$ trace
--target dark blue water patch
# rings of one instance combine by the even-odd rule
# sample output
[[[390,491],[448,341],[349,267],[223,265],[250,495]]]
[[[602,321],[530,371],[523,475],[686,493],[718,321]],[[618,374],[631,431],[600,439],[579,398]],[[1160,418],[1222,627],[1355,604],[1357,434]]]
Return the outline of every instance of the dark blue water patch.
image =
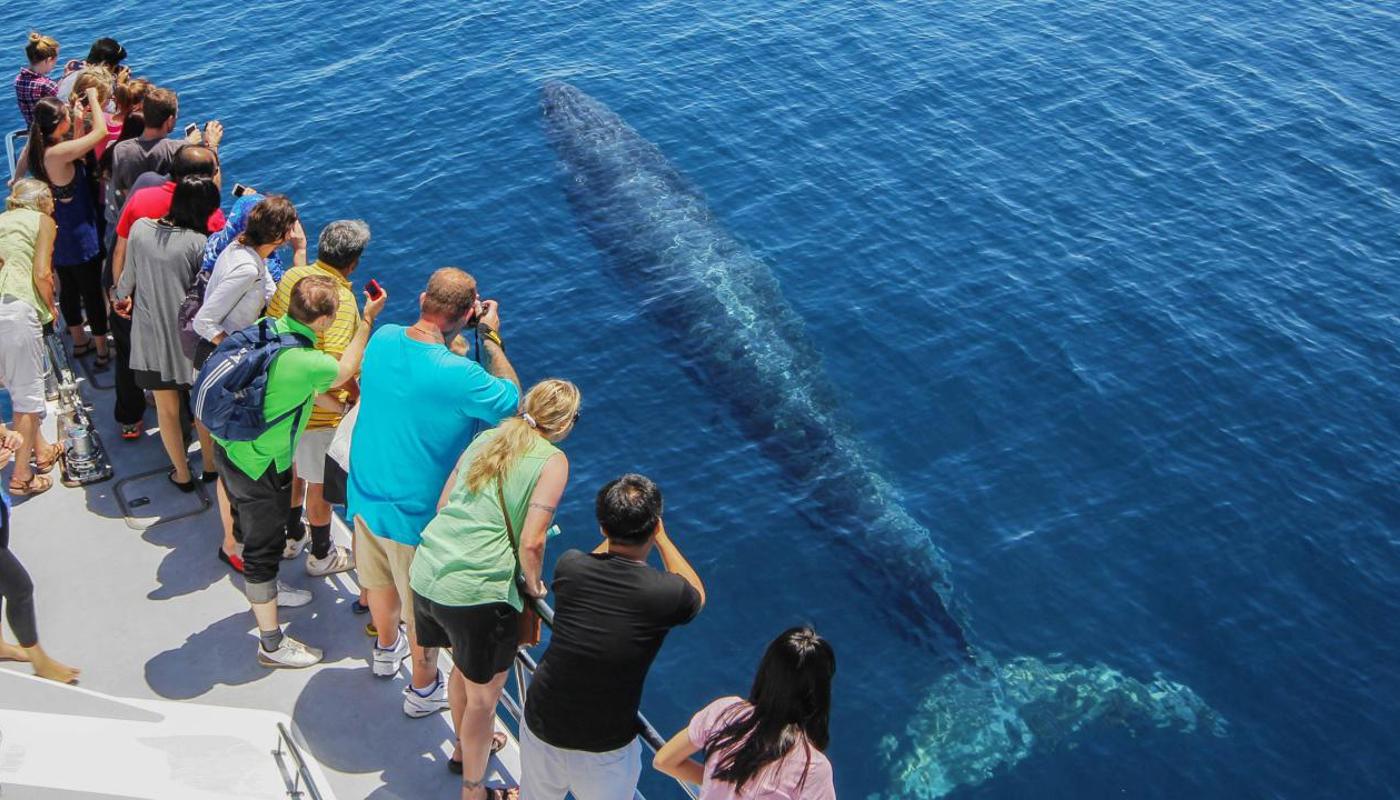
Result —
[[[368,218],[375,237],[357,280],[375,276],[391,291],[390,316],[406,321],[425,276],[446,263],[469,268],[504,306],[507,341],[525,379],[567,376],[584,389],[584,422],[566,446],[575,465],[555,549],[596,541],[588,500],[601,482],[628,468],[652,473],[667,492],[670,526],[707,581],[712,605],[662,650],[646,708],[669,730],[715,694],[742,691],[765,640],[788,623],[810,619],[834,638],[841,659],[832,751],[843,796],[886,791],[877,742],[904,727],[934,675],[864,580],[850,543],[832,541],[795,488],[643,307],[649,297],[616,276],[573,219],[539,120],[538,87],[564,77],[606,101],[699,187],[724,227],[768,265],[812,338],[845,418],[944,553],[977,637],[996,652],[1106,664],[1143,679],[1159,673],[1190,686],[1230,720],[1226,739],[1096,727],[958,796],[1380,797],[1400,780],[1387,746],[1400,701],[1397,661],[1397,388],[1396,316],[1400,146],[1393,61],[1400,21],[1384,4],[1250,1],[1223,6],[1181,1],[1147,5],[984,2],[676,5],[339,4],[333,26],[315,4],[265,3],[233,8],[215,25],[202,9],[65,3],[0,10],[8,29],[53,32],[75,56],[97,35],[116,33],[138,71],[181,91],[181,121],[224,120],[226,180],[292,194],[311,230],[342,215]],[[648,777],[646,791],[665,797],[665,782]]]

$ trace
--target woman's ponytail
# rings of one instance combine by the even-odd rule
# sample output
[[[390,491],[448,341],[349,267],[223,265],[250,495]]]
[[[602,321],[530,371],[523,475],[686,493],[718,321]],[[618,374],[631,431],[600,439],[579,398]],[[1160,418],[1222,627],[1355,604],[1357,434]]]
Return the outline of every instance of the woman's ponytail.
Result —
[[[524,399],[521,414],[506,419],[499,425],[497,434],[472,461],[467,471],[467,486],[470,492],[479,492],[492,480],[502,477],[528,450],[536,433],[550,439],[560,437],[570,429],[576,418],[581,398],[579,391],[571,382],[558,379],[545,379],[531,388]]]

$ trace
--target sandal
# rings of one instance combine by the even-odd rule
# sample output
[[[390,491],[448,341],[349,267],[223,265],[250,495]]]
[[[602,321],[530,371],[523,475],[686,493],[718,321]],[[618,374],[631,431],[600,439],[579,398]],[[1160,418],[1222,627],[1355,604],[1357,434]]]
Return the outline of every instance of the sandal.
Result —
[[[190,493],[195,491],[195,483],[193,479],[183,483],[176,480],[175,477],[176,470],[172,467],[167,476],[169,481],[183,493]]]
[[[52,443],[47,452],[48,458],[40,458],[37,452],[31,459],[31,465],[36,473],[46,475],[51,471],[64,455],[64,447],[59,443]]]
[[[508,741],[506,735],[499,731],[495,731],[492,736],[492,740],[490,752],[494,754],[503,750]],[[448,770],[453,774],[462,774],[463,768],[461,760],[455,759],[449,757],[448,764]]]
[[[41,494],[52,488],[53,484],[51,479],[41,474],[34,474],[27,483],[13,481],[9,482],[9,493],[14,496],[31,496]]]
[[[85,343],[74,343],[72,350],[72,357],[77,358],[87,355],[96,349],[96,345],[94,339],[90,337]]]
[[[239,554],[230,555],[224,552],[222,545],[218,546],[218,559],[229,567],[234,571],[240,574],[244,573],[244,562]]]
[[[110,350],[106,353],[98,353],[94,361],[94,369],[104,369],[109,365],[111,358]]]

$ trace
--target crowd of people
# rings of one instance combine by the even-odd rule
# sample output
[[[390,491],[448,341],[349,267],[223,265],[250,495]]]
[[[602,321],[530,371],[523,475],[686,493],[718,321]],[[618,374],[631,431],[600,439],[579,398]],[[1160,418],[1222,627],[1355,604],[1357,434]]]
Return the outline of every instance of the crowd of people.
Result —
[[[448,711],[456,735],[449,769],[461,775],[463,800],[495,796],[484,784],[491,752],[505,745],[492,723],[516,650],[540,641],[535,602],[552,595],[555,617],[519,725],[523,798],[631,799],[642,769],[637,715],[646,675],[670,629],[692,622],[706,605],[706,589],[663,523],[663,492],[651,478],[629,472],[603,485],[593,499],[601,540],[591,552],[567,550],[545,576],[545,549],[571,476],[563,444],[580,420],[581,391],[568,380],[549,378],[524,388],[507,354],[499,304],[482,298],[475,277],[453,266],[436,270],[422,289],[412,325],[378,324],[389,294],[371,280],[361,302],[350,282],[372,238],[365,220],[334,220],[320,230],[314,258],[292,199],[239,186],[228,214],[223,211],[222,124],[190,125],[175,139],[180,100],[173,89],[130,75],[120,43],[99,38],[84,60],[59,66],[59,42],[35,33],[14,86],[29,135],[0,223],[0,379],[13,397],[14,429],[0,427],[0,463],[14,462],[0,517],[0,590],[16,645],[0,642],[0,658],[31,661],[37,675],[67,682],[78,674],[39,648],[31,581],[9,548],[10,498],[47,492],[63,448],[43,438],[45,364],[42,339],[62,319],[74,356],[115,372],[115,420],[125,440],[139,443],[149,396],[170,465],[168,480],[182,493],[212,483],[223,530],[216,556],[240,576],[258,628],[257,662],[270,668],[305,668],[321,662],[323,652],[284,633],[278,615],[311,602],[311,593],[278,581],[283,562],[301,558],[312,577],[355,570],[362,593],[352,608],[370,616],[372,674],[391,678],[410,662],[402,712],[417,719]],[[834,798],[827,748],[834,651],[810,626],[787,629],[767,646],[748,697],[725,697],[708,704],[654,756],[655,768],[699,787],[702,798]],[[345,505],[353,547],[334,543],[333,506]],[[202,473],[194,475],[188,449],[197,437]],[[441,648],[451,657],[447,676],[438,667]]]

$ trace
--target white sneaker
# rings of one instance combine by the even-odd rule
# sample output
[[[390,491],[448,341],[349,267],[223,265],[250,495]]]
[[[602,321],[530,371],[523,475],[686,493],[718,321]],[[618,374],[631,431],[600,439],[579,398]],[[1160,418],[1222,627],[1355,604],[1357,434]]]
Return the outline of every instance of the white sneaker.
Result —
[[[323,657],[322,651],[316,648],[310,647],[284,634],[281,644],[276,650],[268,652],[259,643],[258,648],[258,661],[263,666],[271,668],[305,668],[320,662]]]
[[[308,590],[297,589],[289,586],[279,580],[276,585],[277,591],[277,607],[294,608],[308,605],[312,600],[312,593]]]
[[[421,718],[446,709],[449,705],[446,683],[439,671],[431,694],[426,697],[421,696],[412,688],[411,683],[403,688],[404,699],[403,710],[406,715],[412,718]]]
[[[282,557],[285,560],[295,559],[299,556],[310,541],[310,534],[307,532],[297,539],[290,539],[286,540]]]
[[[390,649],[381,649],[376,643],[373,647],[373,657],[372,670],[374,675],[382,677],[391,677],[397,674],[401,662],[410,655],[409,643],[405,634],[400,628],[396,642]]]
[[[307,574],[314,577],[321,577],[347,571],[356,567],[353,555],[347,548],[340,546],[334,546],[324,559],[318,559],[312,554],[308,554],[305,564]]]

